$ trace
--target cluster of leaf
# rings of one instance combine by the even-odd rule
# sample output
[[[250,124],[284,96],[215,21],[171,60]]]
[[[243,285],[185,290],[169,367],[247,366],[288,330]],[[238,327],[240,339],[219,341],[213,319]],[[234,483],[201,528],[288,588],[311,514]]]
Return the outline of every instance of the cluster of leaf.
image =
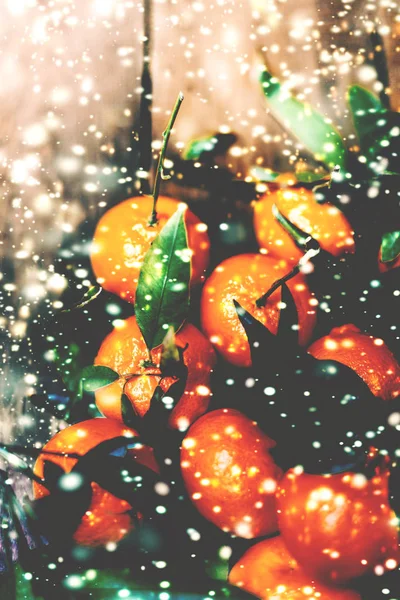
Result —
[[[400,114],[390,110],[375,96],[361,86],[353,85],[349,88],[347,99],[360,146],[347,149],[341,136],[329,120],[316,111],[309,105],[300,101],[286,90],[268,71],[264,70],[261,76],[261,83],[270,107],[275,115],[304,146],[325,170],[323,174],[326,178],[333,169],[330,185],[340,181],[348,182],[349,186],[360,186],[362,180],[370,184],[372,180],[379,180],[388,176],[394,176],[399,184],[400,176],[398,161],[400,146]],[[400,255],[399,231],[383,232],[381,251],[382,262],[392,262]],[[328,185],[318,169],[314,174],[306,170],[300,170],[295,174],[298,181],[307,183],[312,182],[319,187]],[[363,210],[362,206],[357,208]]]
[[[298,161],[296,165],[295,180],[316,189],[334,187],[328,199],[338,204],[337,196],[341,193],[353,195],[354,189],[363,186],[367,195],[370,185],[386,185],[388,178],[395,178],[398,188],[400,184],[400,175],[398,161],[400,154],[400,114],[389,109],[388,104],[359,85],[350,85],[347,96],[348,104],[359,144],[348,148],[338,130],[333,123],[308,104],[299,100],[266,69],[261,72],[260,82],[271,112],[292,137],[297,138],[308,155],[305,161]],[[211,164],[217,156],[224,153],[237,140],[233,134],[216,134],[189,142],[184,155],[187,161],[201,160],[204,166]],[[389,263],[397,259],[400,254],[400,231],[390,229],[380,232],[381,258],[382,262]],[[261,167],[254,167],[251,172],[255,180],[272,184],[281,174],[274,170]],[[352,203],[358,206],[347,207],[351,214],[352,210],[366,211],[359,193],[357,200]],[[392,221],[384,227],[398,227],[396,221]],[[375,205],[374,214],[382,213]],[[393,210],[398,207],[392,198]],[[365,214],[366,221],[370,215]],[[339,205],[342,210],[347,208]]]

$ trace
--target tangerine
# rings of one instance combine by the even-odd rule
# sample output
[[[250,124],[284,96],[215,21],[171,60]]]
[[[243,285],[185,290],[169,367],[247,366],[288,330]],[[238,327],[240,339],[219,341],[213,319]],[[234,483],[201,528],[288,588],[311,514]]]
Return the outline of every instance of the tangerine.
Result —
[[[228,580],[231,584],[241,588],[263,600],[305,600],[316,597],[320,600],[361,600],[360,595],[352,590],[330,587],[316,581],[306,573],[289,552],[281,535],[257,543],[247,550],[230,572]]]
[[[159,365],[161,356],[161,345],[151,351],[151,358],[154,365],[150,367],[144,366],[149,360],[149,354],[144,340],[134,316],[123,321],[104,339],[95,359],[95,364],[109,367],[119,374],[120,378],[111,384],[96,391],[96,403],[99,410],[107,417],[122,421],[122,392],[129,398],[135,412],[142,417],[148,411],[155,389],[159,384],[166,393],[174,382],[172,377],[161,378]],[[188,345],[183,355],[188,371],[186,386],[182,397],[173,409],[169,419],[169,426],[185,431],[192,422],[207,410],[211,393],[209,386],[210,376],[216,360],[215,353],[211,344],[198,329],[187,322],[178,332],[175,337],[176,344],[180,349]]]
[[[158,197],[157,210],[158,222],[153,227],[148,224],[152,209],[152,198],[148,196],[130,198],[111,208],[102,216],[98,223],[94,234],[91,251],[91,264],[98,282],[103,288],[132,303],[134,302],[140,270],[145,256],[151,244],[165,224],[169,219],[183,203],[175,199],[163,196]],[[187,230],[188,246],[192,253],[192,267],[191,282],[195,284],[204,281],[204,273],[208,266],[210,242],[207,232],[207,227],[193,212],[186,208],[185,215],[185,222]]]
[[[317,340],[309,347],[308,352],[317,359],[338,361],[352,369],[364,380],[374,395],[385,400],[390,400],[400,395],[400,367],[396,359],[382,339],[374,337],[362,332],[353,323],[331,329],[330,334]]]
[[[219,409],[208,413],[196,421],[189,430],[182,443],[181,454],[181,464],[183,480],[190,497],[201,514],[222,530],[231,532],[240,537],[251,538],[272,533],[277,530],[277,519],[275,501],[275,493],[278,479],[283,475],[268,451],[276,445],[255,423],[237,410],[229,409]]]
[[[102,418],[95,418],[72,425],[60,431],[45,445],[34,466],[34,474],[43,479],[45,462],[49,461],[61,467],[65,473],[71,472],[79,459],[67,455],[68,453],[77,454],[83,456],[101,442],[122,436],[134,439],[138,434],[133,430],[116,421]],[[132,520],[128,512],[132,508],[128,502],[115,496],[95,482],[91,482],[92,497],[90,506],[74,534],[74,540],[81,545],[93,546],[104,545],[111,542],[119,542],[133,527]],[[133,459],[157,472],[157,467],[152,451],[149,447],[144,446],[128,450]],[[34,482],[33,487],[34,495],[37,500],[50,494],[45,486]]]
[[[276,205],[280,212],[293,224],[317,240],[323,249],[335,256],[339,256],[346,252],[351,253],[355,252],[354,233],[348,220],[338,208],[329,203],[318,203],[313,193],[305,188],[297,188],[295,189],[279,189],[275,191],[266,193],[254,206],[254,226],[256,237],[262,252],[279,258],[283,258],[291,264],[297,263],[304,254],[298,247],[290,236],[275,218],[272,211],[273,205]]]
[[[256,302],[272,285],[276,280],[284,276],[289,270],[286,261],[259,254],[243,254],[226,259],[216,268],[206,282],[202,291],[201,306],[201,317],[202,327],[207,336],[226,360],[237,366],[247,367],[251,365],[250,350],[246,334],[237,314],[233,300],[235,300],[254,317],[266,326],[272,333],[276,334],[279,322],[281,289],[276,290],[268,299],[264,307],[258,309]],[[315,324],[316,314],[314,301],[303,276],[299,274],[287,282],[297,308],[299,320],[299,343],[304,346],[310,338]]]
[[[321,580],[338,583],[343,583],[372,571],[377,565],[396,568],[398,555],[397,520],[394,511],[390,508],[388,496],[388,470],[374,475],[370,480],[361,473],[348,472],[330,475],[315,475],[299,471],[295,468],[288,471],[280,482],[277,494],[280,532],[289,550],[308,574]]]

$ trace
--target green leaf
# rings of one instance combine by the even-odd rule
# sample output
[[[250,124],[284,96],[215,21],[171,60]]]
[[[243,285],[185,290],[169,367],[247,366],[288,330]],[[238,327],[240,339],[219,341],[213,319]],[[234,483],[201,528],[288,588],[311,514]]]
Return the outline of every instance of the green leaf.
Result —
[[[67,312],[84,307],[98,297],[102,290],[101,286],[95,285],[90,288],[84,295],[80,301],[76,304],[69,308],[62,310],[63,313]]]
[[[382,238],[381,249],[381,258],[382,262],[390,262],[396,259],[400,254],[400,231],[395,231],[384,234]]]
[[[216,133],[211,136],[206,136],[190,141],[184,151],[183,156],[185,160],[199,160],[205,155],[216,156],[225,154],[230,147],[237,141],[237,136],[232,133],[223,134],[219,133]]]
[[[83,369],[81,373],[81,378],[83,390],[87,392],[93,392],[102,387],[109,385],[118,379],[120,375],[108,367],[104,366],[88,366]]]
[[[81,360],[81,351],[79,346],[72,341],[68,346],[64,347],[60,346],[54,350],[54,363],[61,376],[67,390],[73,395],[77,394],[79,391],[82,365],[80,364]]]
[[[378,173],[382,173],[382,168],[386,171],[396,171],[397,167],[399,146],[400,114],[386,109],[378,98],[360,86],[352,86],[348,92],[348,101],[357,135],[360,143],[360,148],[363,155],[367,158],[369,166]],[[374,162],[380,157],[387,159],[382,167]]]
[[[274,114],[299,140],[314,156],[317,160],[323,162],[331,169],[337,165],[343,169],[345,165],[346,151],[342,138],[336,130],[323,115],[312,109],[311,106],[298,100],[283,88],[278,80],[265,69],[261,75],[261,82],[264,93]]]
[[[260,182],[272,182],[276,180],[281,174],[270,169],[257,166],[253,166],[250,170],[251,176],[256,180]]]
[[[362,135],[363,123],[363,117],[367,114],[375,113],[384,110],[384,108],[380,100],[374,95],[366,89],[358,85],[353,85],[348,88],[347,97],[348,103],[351,111],[354,125],[359,139]]]
[[[0,447],[0,458],[7,462],[10,467],[18,472],[26,474],[30,477],[31,472],[30,468],[25,461],[15,454],[10,452],[4,447]]]
[[[321,184],[326,182],[325,177],[330,173],[324,172],[299,171],[295,174],[298,181],[302,183],[321,183]]]
[[[37,481],[39,482],[42,480],[37,476],[35,475],[33,471],[24,460],[12,452],[8,451],[6,446],[2,446],[0,449],[0,458],[7,463],[10,468],[14,471],[18,472],[24,475],[33,481]]]
[[[135,313],[137,321],[149,351],[161,344],[170,326],[177,332],[187,317],[189,305],[190,255],[187,244],[187,236],[183,211],[179,208],[165,225],[146,254],[140,273],[136,295]]]
[[[361,86],[353,85],[348,89],[347,98],[354,125],[360,144],[362,152],[367,154],[373,141],[371,136],[378,132],[378,137],[381,133],[377,123],[378,119],[383,118],[384,120],[387,112],[378,98]]]

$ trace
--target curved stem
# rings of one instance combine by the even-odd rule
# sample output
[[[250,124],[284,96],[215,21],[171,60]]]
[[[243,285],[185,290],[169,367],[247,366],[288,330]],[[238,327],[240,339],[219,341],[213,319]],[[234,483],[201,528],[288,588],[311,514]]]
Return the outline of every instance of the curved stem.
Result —
[[[256,300],[256,306],[259,308],[263,308],[265,305],[269,297],[284,283],[292,278],[299,273],[300,269],[299,265],[296,265],[290,272],[283,277],[274,282],[274,283],[266,293]]]
[[[149,225],[153,226],[157,224],[157,216],[156,207],[160,189],[161,181],[164,177],[163,166],[166,152],[170,135],[184,97],[182,92],[180,92],[176,101],[166,128],[163,134],[163,142],[159,157],[155,178],[153,190],[153,206],[151,215],[149,221]]]
[[[274,283],[266,293],[256,300],[256,306],[259,308],[263,308],[265,305],[268,299],[282,284],[296,276],[300,271],[301,267],[311,259],[318,255],[320,251],[319,243],[316,248],[315,241],[313,238],[310,237],[305,240],[304,245],[306,252],[301,258],[298,263],[291,271],[281,278],[274,282]]]

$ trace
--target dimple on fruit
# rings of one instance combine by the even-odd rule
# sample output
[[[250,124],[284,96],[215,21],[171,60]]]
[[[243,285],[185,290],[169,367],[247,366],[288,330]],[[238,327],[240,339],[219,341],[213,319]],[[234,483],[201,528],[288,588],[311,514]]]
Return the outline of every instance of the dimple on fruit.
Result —
[[[94,234],[91,252],[91,264],[98,282],[104,289],[117,295],[129,302],[134,303],[140,270],[146,253],[154,240],[167,221],[183,203],[175,199],[163,196],[159,197],[157,203],[157,223],[149,226],[149,221],[152,211],[152,198],[148,196],[130,198],[108,210],[99,221]],[[204,273],[208,266],[210,244],[206,226],[193,212],[186,208],[185,213],[185,223],[187,230],[188,246],[192,253],[191,268],[192,266],[191,281],[192,285],[204,281]]]
[[[298,188],[294,189],[281,189],[265,194],[254,206],[254,228],[257,240],[262,251],[272,256],[284,259],[291,264],[297,263],[303,254],[289,235],[275,218],[271,209],[275,204],[280,212],[293,224],[318,241],[323,249],[335,256],[339,256],[345,253],[351,253],[355,252],[354,233],[348,220],[338,208],[329,203],[318,203],[313,193],[305,188]]]
[[[280,482],[277,494],[277,502],[279,517],[279,529],[289,550],[308,574],[321,580],[337,583],[343,583],[373,571],[376,567],[392,569],[397,567],[398,553],[398,535],[396,514],[390,508],[388,498],[388,472],[384,471],[368,479],[364,474],[348,472],[331,475],[320,475],[308,474],[295,468],[288,471]]]
[[[149,361],[149,354],[145,342],[134,317],[130,317],[120,323],[103,341],[95,360],[95,364],[109,367],[119,374],[120,378],[113,383],[96,391],[96,404],[100,411],[107,417],[122,421],[121,399],[123,391],[131,403],[135,412],[141,417],[149,410],[151,399],[158,384],[166,393],[175,380],[171,377],[161,377],[159,365],[161,354],[161,346],[151,351],[151,357],[155,367],[142,366]],[[183,359],[188,371],[186,386],[181,398],[171,412],[169,423],[171,427],[185,431],[190,424],[207,410],[211,392],[209,387],[210,377],[216,358],[212,345],[196,327],[187,323],[176,333],[175,340],[178,348],[186,348],[183,354]]]
[[[221,529],[244,538],[252,538],[270,534],[277,530],[277,520],[275,498],[277,483],[282,474],[281,470],[275,463],[268,451],[276,445],[255,423],[238,411],[231,409],[220,409],[208,413],[199,419],[189,430],[182,443],[181,456],[182,475],[190,498],[202,515]]]
[[[271,539],[261,541],[251,547],[245,553],[233,567],[229,574],[229,582],[233,585],[239,587],[263,600],[306,600],[312,598],[318,598],[318,600],[361,600],[360,595],[354,591],[342,588],[329,587],[307,574],[289,552],[281,536],[277,536]]]
[[[34,466],[34,474],[43,479],[45,462],[49,461],[61,467],[65,473],[71,472],[77,462],[77,458],[68,456],[68,453],[77,454],[83,456],[102,442],[121,436],[131,438],[133,443],[138,434],[133,430],[113,420],[100,418],[95,418],[72,425],[60,431],[45,445]],[[91,482],[92,498],[89,508],[82,518],[81,522],[74,534],[74,539],[78,544],[90,546],[104,545],[111,542],[119,542],[133,527],[132,519],[128,513],[132,508],[128,502],[115,496],[101,487],[95,482]],[[134,460],[154,470],[157,468],[151,449],[144,446],[140,449],[136,448],[128,451]],[[34,495],[36,499],[46,496],[50,493],[46,487],[34,482]]]
[[[400,367],[396,359],[382,339],[371,336],[362,332],[353,323],[331,329],[330,334],[317,340],[309,347],[308,352],[317,359],[338,361],[352,369],[363,379],[375,396],[388,400],[398,397],[400,393]]]
[[[246,367],[251,365],[250,350],[246,334],[237,314],[233,300],[235,300],[248,312],[267,327],[275,335],[279,324],[281,289],[276,290],[267,300],[264,307],[258,308],[256,302],[272,285],[275,281],[287,274],[290,269],[286,262],[259,254],[244,254],[229,258],[218,265],[204,285],[201,301],[201,319],[203,331],[225,359],[237,366]],[[287,283],[293,296],[298,313],[299,333],[299,342],[302,346],[308,342],[312,334],[316,318],[315,306],[317,302],[312,296],[302,275],[298,274]]]

